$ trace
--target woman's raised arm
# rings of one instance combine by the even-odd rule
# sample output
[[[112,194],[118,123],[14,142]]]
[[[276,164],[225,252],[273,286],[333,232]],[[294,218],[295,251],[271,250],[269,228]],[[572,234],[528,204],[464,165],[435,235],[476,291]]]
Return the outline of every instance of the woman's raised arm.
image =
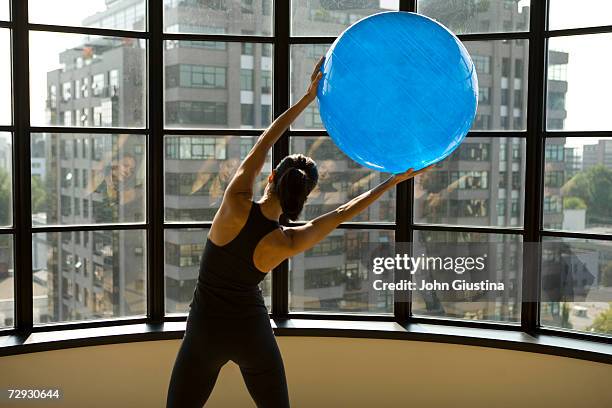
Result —
[[[324,60],[323,56],[315,67],[311,76],[311,82],[305,94],[292,106],[275,120],[263,133],[259,138],[239,167],[227,187],[225,194],[233,196],[239,195],[245,196],[250,200],[253,194],[253,186],[256,178],[262,169],[269,150],[290,125],[309,104],[315,99],[317,91],[318,84],[322,76],[320,68]]]

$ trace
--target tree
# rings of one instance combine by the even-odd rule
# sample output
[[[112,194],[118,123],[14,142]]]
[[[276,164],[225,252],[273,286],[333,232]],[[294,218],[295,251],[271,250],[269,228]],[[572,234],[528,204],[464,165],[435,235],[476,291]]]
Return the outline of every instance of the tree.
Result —
[[[578,197],[565,197],[563,201],[563,208],[566,209],[585,209],[588,207],[587,206],[583,199],[582,199]]]
[[[587,328],[587,330],[606,334],[612,334],[612,303],[610,303],[608,309],[597,316],[592,325]]]
[[[602,165],[598,165],[585,170],[581,171],[565,183],[561,190],[563,194],[566,198],[574,197],[580,199],[586,204],[587,210],[587,224],[608,224],[612,218],[612,206],[609,205],[612,200],[612,170]]]
[[[9,173],[4,169],[0,167],[0,225],[7,225],[11,222],[10,218],[12,201],[11,198],[11,177]]]
[[[32,198],[31,196],[32,204],[32,213],[46,212],[46,191],[40,177],[36,176],[31,176],[31,184]]]

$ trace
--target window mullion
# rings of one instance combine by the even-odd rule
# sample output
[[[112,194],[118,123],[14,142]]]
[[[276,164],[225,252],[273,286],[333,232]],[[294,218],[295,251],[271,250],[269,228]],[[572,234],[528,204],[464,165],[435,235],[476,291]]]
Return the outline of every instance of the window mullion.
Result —
[[[30,121],[29,78],[29,70],[23,68],[29,66],[28,35],[27,23],[28,17],[28,1],[18,0],[12,0],[11,5],[13,22],[12,43],[13,106],[13,112],[14,132],[13,136],[14,192],[13,224],[15,228],[14,252],[15,284],[15,327],[19,332],[26,333],[32,329],[33,323],[32,253],[31,248],[32,243],[31,224],[30,135],[29,130]]]
[[[164,283],[164,216],[163,205],[164,201],[163,166],[164,161],[163,148],[164,105],[163,98],[163,65],[164,61],[163,52],[163,2],[148,0],[148,16],[150,37],[148,47],[148,127],[150,131],[147,137],[148,154],[147,159],[147,270],[147,316],[154,323],[163,321],[165,312]]]
[[[532,2],[530,21],[531,38],[529,50],[529,76],[526,147],[526,179],[531,181],[525,185],[525,204],[523,248],[522,298],[521,325],[524,332],[534,332],[539,323],[539,304],[535,300],[539,298],[540,276],[541,262],[536,246],[540,241],[540,228],[542,221],[541,199],[543,176],[543,131],[544,127],[546,80],[545,72],[546,64],[546,43],[545,36],[547,16],[547,1]]]
[[[290,70],[290,55],[289,44],[291,15],[290,14],[290,0],[275,0],[274,5],[274,40],[273,89],[273,118],[278,118],[283,112],[289,108]],[[272,276],[272,316],[277,317],[286,316],[288,312],[288,293],[289,289],[288,266],[289,262],[287,259],[274,269]],[[289,152],[289,136],[287,130],[275,144],[272,151],[272,162],[274,168]]]

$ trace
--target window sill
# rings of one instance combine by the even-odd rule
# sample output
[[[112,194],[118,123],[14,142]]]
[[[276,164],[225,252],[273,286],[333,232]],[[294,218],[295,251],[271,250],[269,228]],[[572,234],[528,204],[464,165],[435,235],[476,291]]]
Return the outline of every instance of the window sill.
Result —
[[[461,327],[435,324],[413,323],[404,326],[393,322],[306,319],[270,319],[276,336],[306,336],[386,339],[424,341],[498,348],[546,354],[612,364],[612,346],[606,343],[570,338],[547,334],[533,336],[520,331]],[[0,337],[0,356],[4,356],[77,347],[144,341],[182,339],[185,328],[185,321],[156,324],[145,323],[40,332],[36,332],[25,335],[12,334]]]

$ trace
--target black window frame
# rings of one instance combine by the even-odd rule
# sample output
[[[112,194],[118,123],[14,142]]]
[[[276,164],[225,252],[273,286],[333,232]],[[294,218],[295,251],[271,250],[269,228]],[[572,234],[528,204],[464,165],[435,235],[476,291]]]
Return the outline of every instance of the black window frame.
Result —
[[[0,335],[26,335],[33,332],[108,326],[138,323],[157,324],[173,321],[185,321],[185,315],[171,316],[165,314],[164,280],[164,233],[166,229],[209,228],[212,222],[164,222],[164,177],[162,164],[165,154],[163,144],[165,136],[223,136],[228,135],[259,136],[263,129],[180,129],[164,127],[163,70],[164,42],[168,40],[213,41],[273,44],[273,118],[279,117],[290,105],[290,48],[296,44],[331,44],[335,36],[290,36],[291,17],[290,2],[278,0],[273,3],[273,36],[167,33],[163,31],[163,2],[147,0],[147,31],[135,31],[28,23],[28,0],[11,0],[11,21],[0,21],[0,28],[11,29],[12,107],[13,120],[11,125],[0,126],[1,132],[10,132],[13,138],[13,222],[10,227],[0,227],[0,234],[12,235],[15,276],[15,318],[13,327],[0,329]],[[147,119],[145,128],[38,126],[30,125],[29,70],[21,68],[29,66],[29,35],[30,31],[43,31],[126,37],[147,40]],[[147,140],[147,218],[144,222],[104,225],[33,226],[31,214],[31,171],[30,164],[31,134],[45,132],[83,134],[144,134]],[[145,317],[33,325],[31,244],[34,233],[69,232],[130,229],[146,231],[147,259],[147,313]],[[414,219],[414,180],[409,180],[396,187],[396,222],[346,222],[339,229],[380,230],[393,230],[397,241],[411,242],[416,231],[447,231],[521,235],[524,242],[540,242],[545,237],[594,239],[612,241],[612,235],[546,230],[542,226],[545,149],[547,139],[559,137],[595,137],[612,136],[612,131],[558,131],[546,129],[546,106],[548,39],[553,37],[605,33],[612,33],[612,25],[595,27],[548,30],[548,1],[532,1],[530,7],[530,26],[528,31],[457,35],[463,41],[529,40],[529,60],[526,66],[529,86],[527,92],[527,128],[521,131],[469,131],[467,138],[482,137],[516,137],[526,140],[526,176],[524,220],[522,228],[502,227],[475,227],[416,223]],[[516,331],[534,335],[551,334],[607,343],[611,340],[607,336],[539,326],[539,302],[522,302],[520,324],[471,321],[412,315],[411,302],[394,303],[394,315],[381,315],[329,313],[289,313],[289,297],[288,260],[273,270],[271,317],[276,319],[293,318],[394,321],[405,326],[415,323],[424,323]],[[539,298],[541,256],[523,249],[522,293],[524,297]],[[290,138],[309,136],[329,137],[325,130],[309,130],[289,129],[272,148],[273,166],[289,153]],[[417,11],[417,0],[399,0],[401,11]]]

